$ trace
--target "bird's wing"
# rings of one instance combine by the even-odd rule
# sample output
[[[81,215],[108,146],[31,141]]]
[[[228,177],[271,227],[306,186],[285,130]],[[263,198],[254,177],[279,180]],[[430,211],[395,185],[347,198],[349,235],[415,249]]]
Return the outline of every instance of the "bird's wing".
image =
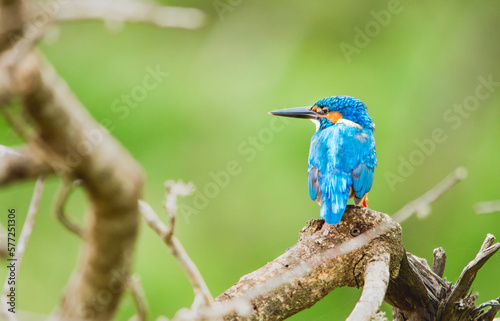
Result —
[[[376,158],[375,143],[372,131],[366,130],[362,130],[354,136],[354,143],[358,151],[357,156],[353,164],[354,168],[352,171],[353,181],[353,189],[357,198],[362,198],[371,188],[373,182],[374,172],[376,165]]]
[[[374,139],[371,132],[343,124],[337,124],[313,135],[309,158],[309,189],[310,197],[321,205],[320,215],[325,218],[327,224],[337,224],[341,219],[346,207],[349,196],[350,188],[353,187],[357,195],[361,197],[370,189],[373,178],[373,171],[376,163]]]
[[[349,195],[349,190],[352,185],[352,177],[351,170],[345,170],[350,166],[345,162],[349,161],[349,156],[342,153],[342,146],[346,141],[346,131],[352,131],[349,126],[341,125],[343,126],[333,126],[325,129],[314,134],[311,140],[311,147],[309,155],[309,187],[310,197],[318,202],[321,206],[320,214],[328,224],[336,224],[340,221],[345,209]]]
[[[319,184],[319,178],[321,174],[319,172],[318,167],[314,164],[309,163],[309,167],[308,171],[309,177],[308,181],[309,189],[309,193],[312,200],[316,201],[321,204],[321,192]]]

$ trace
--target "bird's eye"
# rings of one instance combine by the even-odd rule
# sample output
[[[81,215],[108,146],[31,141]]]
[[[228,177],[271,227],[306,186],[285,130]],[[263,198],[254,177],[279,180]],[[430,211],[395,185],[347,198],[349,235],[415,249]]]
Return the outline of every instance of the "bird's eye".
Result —
[[[329,108],[325,106],[325,107],[322,108],[323,113],[326,114],[329,112]]]
[[[351,235],[354,236],[354,237],[359,235],[360,233],[361,235],[361,231],[360,229],[356,227],[357,228],[353,228],[351,231]]]

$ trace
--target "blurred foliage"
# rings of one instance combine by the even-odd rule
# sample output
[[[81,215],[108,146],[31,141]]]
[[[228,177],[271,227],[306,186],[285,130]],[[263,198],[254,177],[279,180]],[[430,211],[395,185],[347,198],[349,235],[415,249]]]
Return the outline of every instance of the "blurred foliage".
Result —
[[[206,27],[195,31],[162,29],[140,24],[125,24],[119,32],[111,32],[100,22],[67,23],[58,27],[59,36],[55,43],[42,43],[41,49],[97,121],[107,122],[114,136],[129,150],[143,167],[147,177],[144,199],[160,212],[164,194],[163,182],[168,179],[192,180],[207,200],[204,204],[192,197],[181,200],[185,209],[202,204],[200,211],[183,211],[176,232],[202,273],[215,297],[244,275],[278,256],[297,240],[298,232],[308,219],[319,217],[319,207],[308,198],[306,169],[309,141],[315,127],[308,121],[273,122],[268,110],[309,105],[326,96],[351,95],[364,100],[377,127],[376,136],[379,163],[369,201],[370,208],[391,214],[433,186],[460,164],[467,168],[470,176],[433,205],[432,214],[424,219],[412,218],[403,223],[405,249],[432,262],[432,249],[442,246],[449,256],[445,274],[450,281],[455,281],[465,264],[474,257],[487,232],[500,237],[500,214],[475,215],[471,207],[477,202],[499,199],[500,122],[499,2],[457,2],[407,1],[348,2],[316,1],[167,1],[165,4],[201,8],[209,17]],[[59,180],[52,178],[47,181],[36,225],[19,272],[18,309],[47,315],[59,301],[65,285],[78,260],[79,240],[57,223],[51,206]],[[172,317],[177,309],[190,305],[194,295],[187,280],[158,237],[142,223],[133,271],[140,273],[153,317],[162,314]],[[338,289],[312,308],[295,316],[291,320],[343,320],[352,309],[361,292],[357,289]],[[0,209],[17,208],[19,229],[24,220],[35,182],[28,182],[1,189]],[[479,273],[473,290],[479,290],[481,302],[498,297],[500,256],[495,256]],[[88,208],[86,197],[80,190],[69,199],[68,212],[82,221]],[[140,89],[150,67],[169,74],[153,90]],[[16,145],[21,142],[0,118],[0,140],[3,145]],[[418,142],[429,143],[436,128],[442,129],[446,138],[425,155]],[[132,299],[126,295],[115,319],[126,320],[134,313]],[[495,83],[487,98],[477,98],[476,88],[489,76]],[[474,111],[460,114],[453,106],[473,102],[475,96],[478,103]],[[236,163],[228,182],[212,178]],[[341,44],[354,46],[357,50],[346,57]],[[127,105],[122,96],[135,93],[136,99]],[[391,174],[401,177],[396,184],[387,179]],[[231,6],[218,13],[215,5]],[[411,170],[401,165],[410,161]]]

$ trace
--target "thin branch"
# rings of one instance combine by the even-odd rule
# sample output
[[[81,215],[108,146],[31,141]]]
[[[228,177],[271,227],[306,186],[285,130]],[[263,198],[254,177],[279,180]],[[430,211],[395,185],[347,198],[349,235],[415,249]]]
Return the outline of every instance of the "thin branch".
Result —
[[[196,296],[202,296],[204,302],[208,305],[214,300],[209,290],[198,269],[176,237],[171,233],[171,229],[168,227],[161,221],[156,213],[149,204],[141,200],[139,202],[139,209],[146,222],[164,241],[170,249],[172,254],[186,274],[193,287]]]
[[[195,29],[202,27],[206,20],[204,13],[199,10],[191,8],[171,7],[164,6],[150,2],[130,0],[122,1],[118,2],[114,1],[101,1],[95,0],[81,1],[71,1],[61,7],[56,19],[60,21],[91,20],[103,20],[107,22],[122,23],[128,21],[152,24],[158,27],[165,28],[172,28]]]
[[[6,51],[1,58],[1,62],[5,67],[7,69],[11,69],[17,64],[21,62],[29,53],[33,51],[38,42],[43,38],[49,29],[52,25],[54,18],[52,14],[48,14],[44,11],[37,10],[39,11],[32,14],[32,17],[39,18],[38,13],[43,13],[43,15],[47,15],[47,20],[40,27],[38,23],[33,20],[24,22],[27,24],[32,24],[30,29],[35,31],[29,35],[29,37],[24,36],[19,38],[19,40],[15,43],[13,47]]]
[[[170,217],[170,227],[168,232],[165,238],[168,239],[174,234],[175,230],[175,224],[178,210],[177,201],[178,196],[187,196],[192,194],[195,190],[195,186],[190,182],[186,184],[181,181],[177,182],[172,180],[169,180],[164,183],[166,190],[165,197],[164,208],[166,212]]]
[[[495,300],[492,300],[482,304],[477,307],[476,310],[481,310],[489,306],[489,309],[481,315],[478,321],[490,321],[494,320],[496,321],[500,321],[500,318],[495,318],[496,315],[500,309],[500,297]]]
[[[432,271],[441,278],[443,278],[446,261],[446,254],[443,248],[439,247],[434,250],[433,253],[434,261],[433,259]]]
[[[41,198],[43,187],[44,177],[40,176],[37,180],[26,218],[22,231],[17,244],[16,249],[17,268],[19,268],[21,261],[29,239],[32,232],[35,221],[36,214],[38,209],[39,202]]]
[[[486,202],[476,203],[474,207],[474,210],[476,214],[487,214],[496,212],[500,212],[500,200],[495,200],[497,201],[492,201]]]
[[[9,260],[14,267],[14,276],[11,272],[7,278],[3,287],[2,294],[2,305],[7,308],[7,300],[10,289],[16,282],[16,280],[19,269],[27,244],[32,232],[39,203],[42,194],[44,178],[41,175],[36,182],[33,194],[25,221],[15,249],[15,254],[14,258]],[[6,312],[9,320],[15,320],[15,314],[13,313]]]
[[[389,282],[389,275],[390,253],[384,253],[380,256],[372,259],[374,260],[368,263],[365,272],[363,291],[360,299],[346,321],[366,321],[370,320],[372,316],[376,314],[380,307],[384,298]]]
[[[137,312],[137,315],[131,318],[135,321],[137,320],[140,321],[146,321],[148,314],[148,307],[147,302],[143,288],[140,281],[140,277],[137,273],[130,276],[128,283],[128,288],[132,295]]]
[[[438,199],[455,185],[462,180],[466,178],[467,172],[465,168],[459,167],[450,174],[433,188],[418,198],[411,202],[406,205],[394,214],[392,217],[395,221],[401,223],[410,217],[415,213],[420,216],[427,216],[430,212],[430,204]]]
[[[443,315],[450,315],[455,306],[455,302],[457,302],[467,294],[480,268],[485,264],[488,259],[500,249],[500,243],[493,244],[495,240],[494,235],[488,234],[479,251],[474,260],[471,261],[463,270],[446,301],[447,303],[443,312]]]
[[[83,238],[83,229],[76,223],[66,215],[64,208],[68,198],[73,188],[74,184],[78,184],[77,181],[73,182],[65,178],[64,178],[60,188],[57,195],[55,207],[56,214],[58,219],[61,223],[64,226],[70,231],[75,234],[81,238]]]

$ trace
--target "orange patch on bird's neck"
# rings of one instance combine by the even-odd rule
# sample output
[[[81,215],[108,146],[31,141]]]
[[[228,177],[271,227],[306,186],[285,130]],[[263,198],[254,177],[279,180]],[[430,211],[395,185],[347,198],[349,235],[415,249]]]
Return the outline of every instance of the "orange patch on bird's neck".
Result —
[[[338,120],[342,118],[343,116],[340,112],[336,111],[332,113],[329,113],[322,117],[325,117],[331,121],[331,122],[335,124]]]

